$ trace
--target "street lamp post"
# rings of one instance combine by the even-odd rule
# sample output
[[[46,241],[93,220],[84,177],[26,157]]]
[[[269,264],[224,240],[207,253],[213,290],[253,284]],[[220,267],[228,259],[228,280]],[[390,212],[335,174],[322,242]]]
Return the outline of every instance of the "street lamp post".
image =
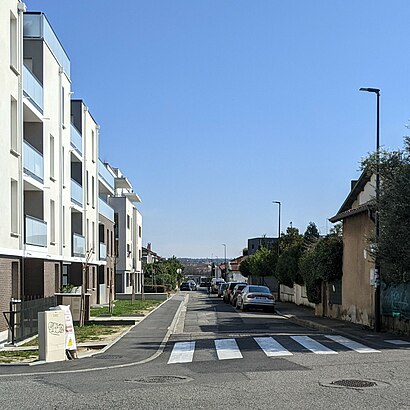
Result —
[[[377,95],[376,122],[376,194],[376,206],[378,208],[380,189],[380,157],[380,89],[374,88],[360,88],[359,91],[363,91],[373,93]],[[381,296],[380,287],[381,283],[380,268],[379,260],[376,249],[375,264],[375,290],[374,299],[375,331],[379,332],[381,329],[381,305],[380,300]],[[376,246],[379,242],[380,230],[379,211],[376,207],[375,215],[375,226]]]
[[[280,254],[280,247],[281,229],[281,202],[279,201],[271,201],[275,204],[278,204],[279,208],[278,206],[278,258]],[[277,300],[280,301],[280,284],[278,280],[278,293]]]
[[[226,252],[227,248],[226,244],[222,244],[224,247],[224,258],[225,274],[225,279],[227,276],[227,263]]]

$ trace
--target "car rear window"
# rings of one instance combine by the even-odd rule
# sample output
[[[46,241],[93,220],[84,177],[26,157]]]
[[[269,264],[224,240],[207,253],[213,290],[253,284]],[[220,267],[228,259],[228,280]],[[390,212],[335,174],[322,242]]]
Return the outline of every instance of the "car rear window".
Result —
[[[237,284],[237,282],[233,282],[229,284],[229,289],[232,290],[233,290],[233,289]]]
[[[241,285],[239,285],[238,284],[237,289],[241,290],[245,288],[247,285],[245,284]]]
[[[269,288],[265,286],[250,286],[249,288],[249,292],[269,293],[271,293]]]

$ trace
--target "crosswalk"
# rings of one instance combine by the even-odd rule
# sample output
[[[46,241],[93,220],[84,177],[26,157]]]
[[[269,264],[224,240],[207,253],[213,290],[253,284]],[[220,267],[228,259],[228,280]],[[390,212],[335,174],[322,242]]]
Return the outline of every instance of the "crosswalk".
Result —
[[[282,337],[280,341],[275,338],[270,336],[256,337],[250,338],[251,340],[241,341],[242,344],[246,343],[248,347],[244,350],[253,350],[252,345],[263,352],[268,357],[280,357],[291,356],[295,353],[304,353],[308,352],[320,355],[337,355],[340,350],[348,350],[363,354],[364,353],[379,353],[380,351],[339,335],[323,335],[319,341],[310,336],[304,335],[296,335],[294,336]],[[234,338],[227,338],[208,341],[208,346],[201,348],[215,349],[217,360],[224,360],[241,359],[244,357],[238,344],[238,341]],[[193,362],[198,345],[195,340],[187,342],[174,342],[172,350],[167,364],[188,363]],[[249,346],[251,342],[251,349]]]

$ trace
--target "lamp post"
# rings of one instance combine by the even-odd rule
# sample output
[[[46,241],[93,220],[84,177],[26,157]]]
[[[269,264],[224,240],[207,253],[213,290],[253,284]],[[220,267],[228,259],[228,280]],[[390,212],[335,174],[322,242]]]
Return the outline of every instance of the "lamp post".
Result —
[[[279,208],[278,206],[278,258],[280,254],[280,247],[281,229],[281,225],[280,227],[281,221],[281,202],[279,201],[271,201],[275,204],[278,204]],[[280,301],[280,284],[278,280],[278,293],[277,300]]]
[[[373,93],[375,93],[377,97],[376,120],[376,194],[375,228],[376,246],[379,242],[380,230],[379,211],[377,207],[379,203],[380,185],[380,169],[379,171],[380,163],[380,89],[374,88],[361,88],[358,90]],[[381,296],[380,287],[381,283],[379,258],[376,252],[375,261],[375,285],[374,304],[375,326],[375,331],[378,332],[381,330],[381,307],[380,300]]]
[[[226,244],[222,244],[223,247],[224,245],[224,258],[225,274],[225,279],[227,276],[227,263],[226,252],[227,248]]]

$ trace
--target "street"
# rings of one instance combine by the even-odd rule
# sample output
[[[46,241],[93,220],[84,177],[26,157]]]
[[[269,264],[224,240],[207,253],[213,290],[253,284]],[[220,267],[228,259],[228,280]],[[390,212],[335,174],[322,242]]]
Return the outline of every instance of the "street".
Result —
[[[364,332],[361,339],[335,333],[328,334],[298,325],[282,315],[257,311],[240,312],[213,295],[209,296],[203,289],[196,292],[180,292],[167,302],[107,351],[91,358],[70,362],[31,366],[0,366],[0,408],[89,409],[134,408],[140,409],[245,408],[265,409],[310,408],[345,409],[410,409],[410,346],[394,344],[382,334],[371,334]],[[341,385],[361,383],[362,388],[348,388]]]

